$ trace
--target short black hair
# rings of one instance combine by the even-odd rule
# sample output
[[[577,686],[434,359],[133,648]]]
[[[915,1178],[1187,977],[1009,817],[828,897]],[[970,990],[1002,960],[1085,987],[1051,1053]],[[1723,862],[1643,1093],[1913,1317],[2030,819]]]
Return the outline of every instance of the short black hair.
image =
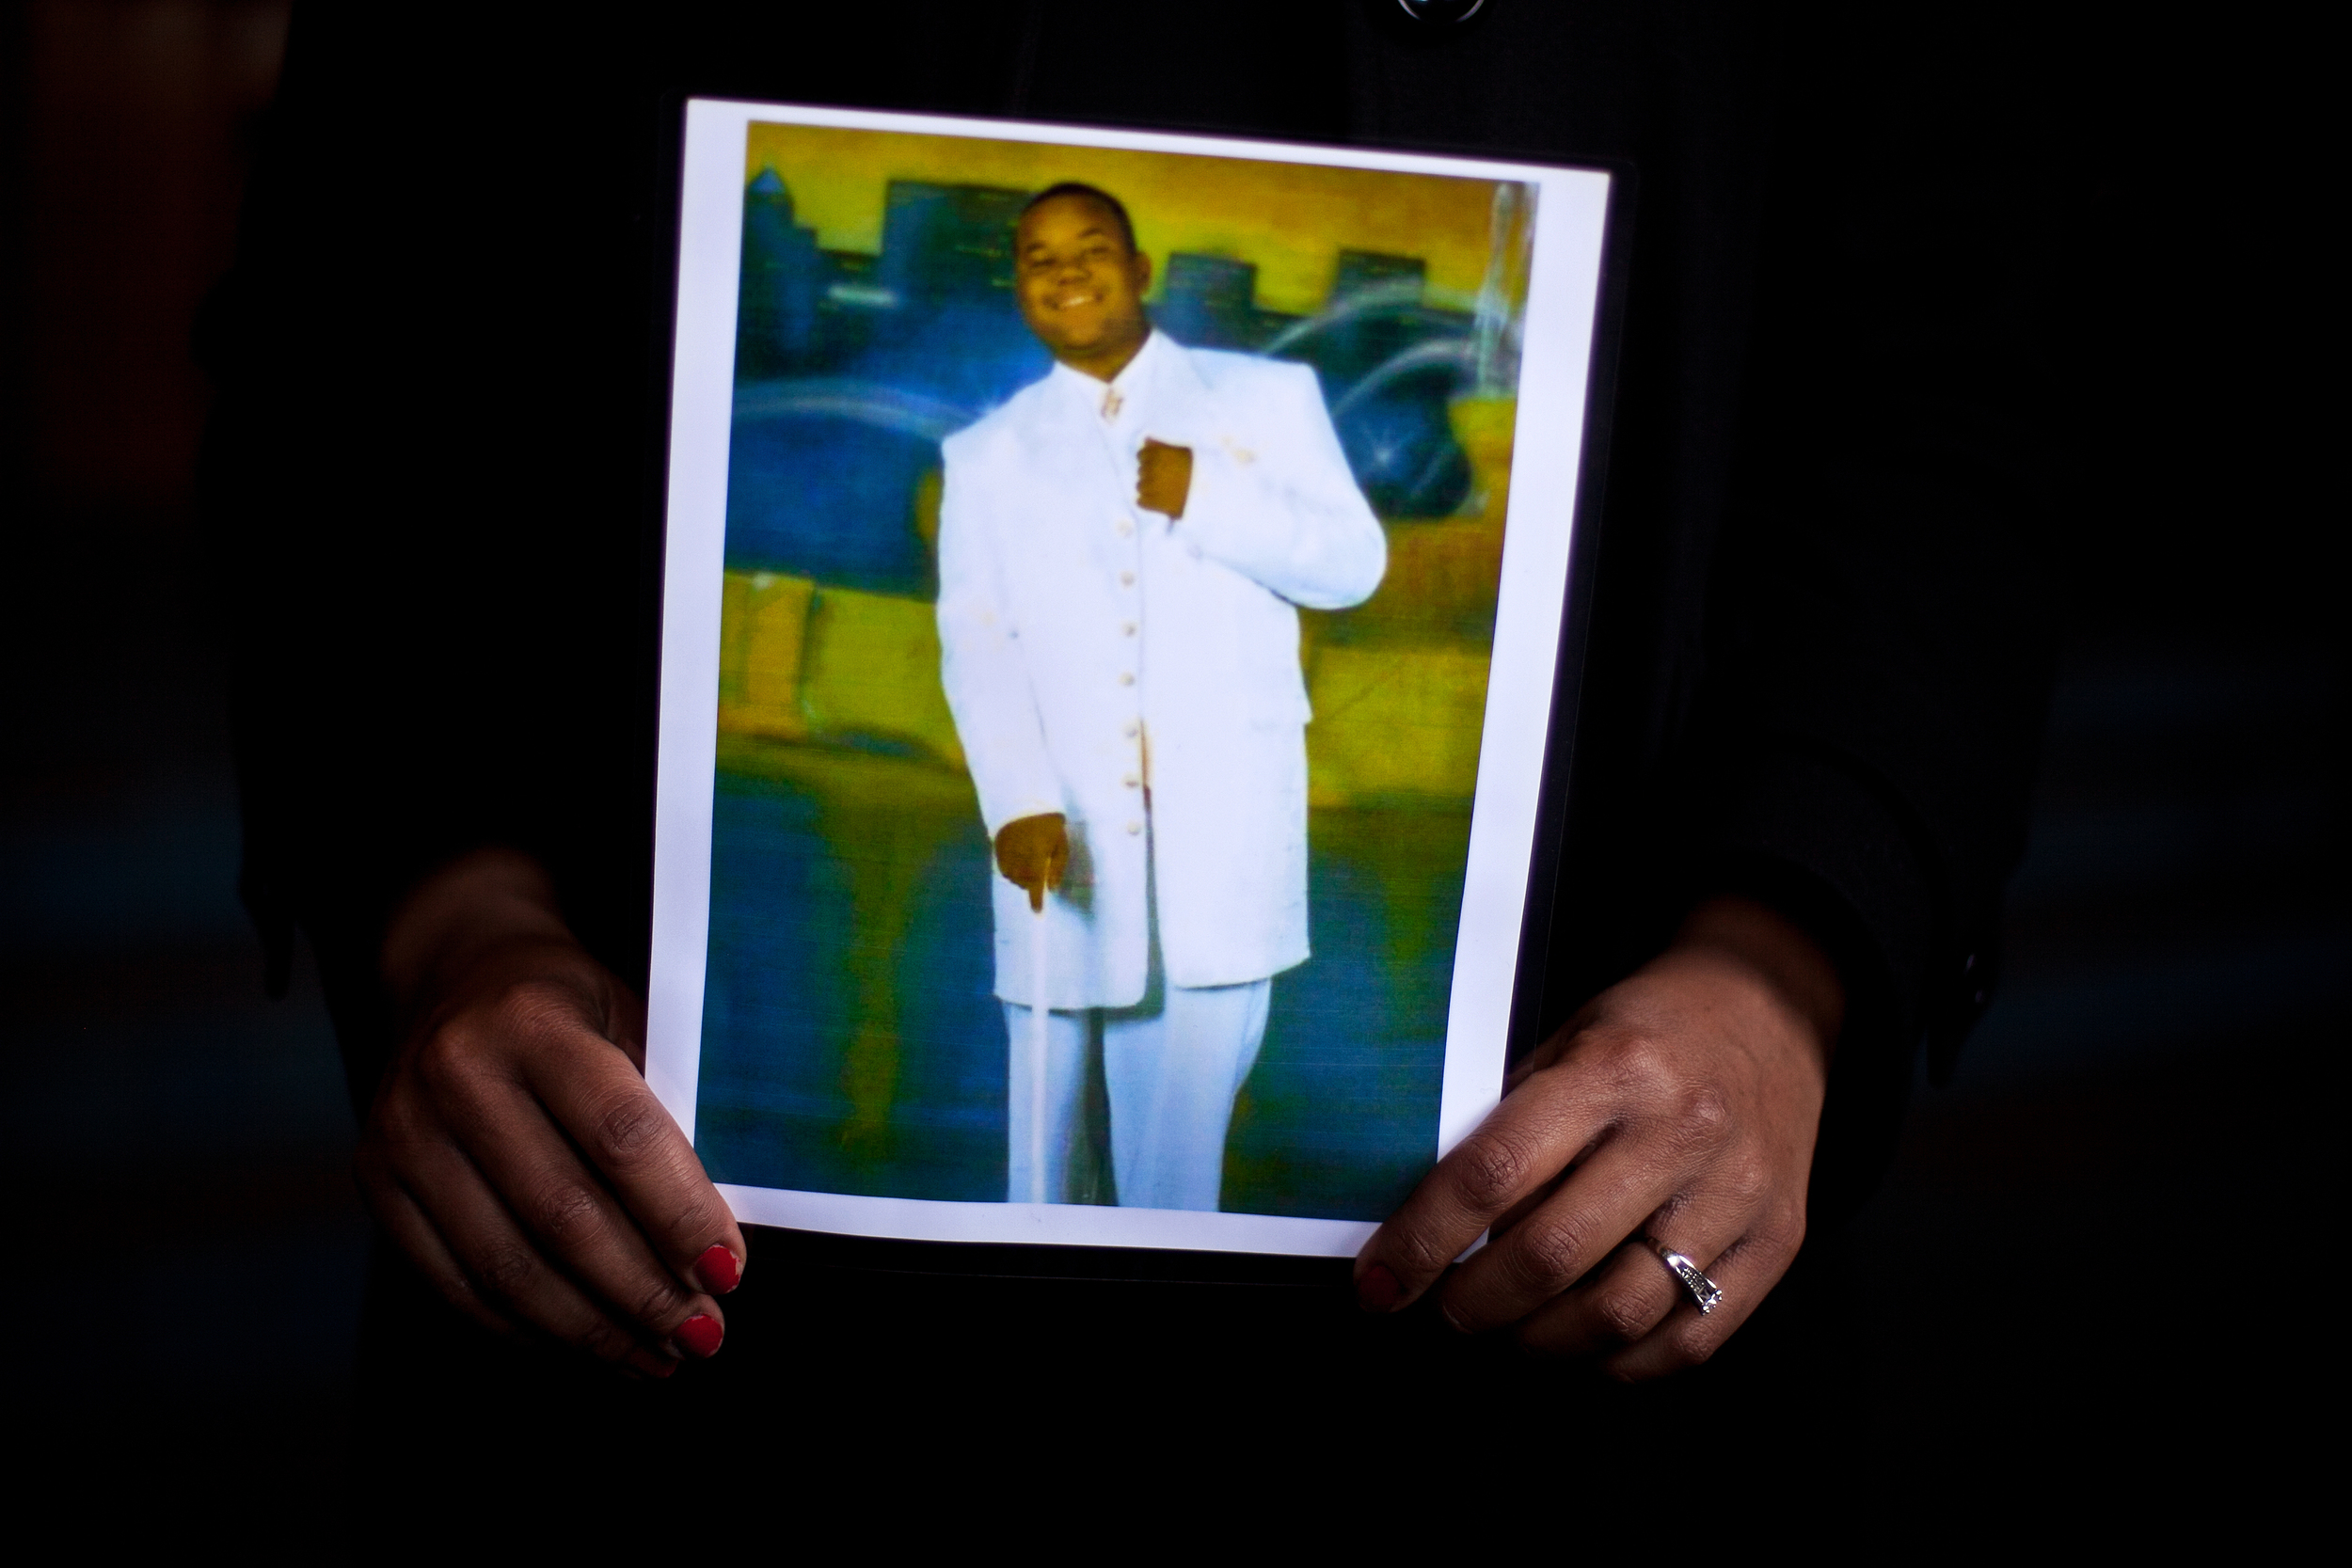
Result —
[[[1114,216],[1128,249],[1132,254],[1137,250],[1134,228],[1127,210],[1118,198],[1098,187],[1079,182],[1060,182],[1048,187],[1030,198],[1022,210],[1016,221],[1025,219],[1030,213],[1048,201],[1065,198],[1081,198],[1101,204]]]

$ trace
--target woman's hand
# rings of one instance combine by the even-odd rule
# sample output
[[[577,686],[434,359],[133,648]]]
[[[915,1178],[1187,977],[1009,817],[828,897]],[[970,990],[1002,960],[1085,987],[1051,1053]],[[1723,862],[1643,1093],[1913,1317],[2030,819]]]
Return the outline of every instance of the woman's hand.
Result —
[[[1531,1351],[1597,1359],[1606,1373],[1632,1382],[1702,1362],[1727,1338],[1784,1274],[1803,1241],[1809,1169],[1844,999],[1835,967],[1808,937],[1761,903],[1724,896],[1701,905],[1661,958],[1601,995],[1515,1072],[1502,1103],[1438,1165],[1358,1256],[1359,1298],[1372,1310],[1396,1310],[1428,1291],[1483,1231],[1491,1241],[1442,1281],[1441,1309],[1466,1334],[1509,1327]],[[1723,1290],[1722,1304],[1703,1316],[1643,1235],[1692,1259]]]
[[[745,1240],[680,1130],[643,1080],[643,1003],[584,951],[557,915],[552,888],[535,862],[509,851],[483,851],[453,863],[425,882],[393,917],[383,950],[383,973],[408,1030],[375,1096],[357,1160],[358,1180],[379,1222],[450,1301],[493,1329],[509,1333],[527,1326],[639,1373],[667,1377],[682,1356],[714,1354],[724,1334],[716,1296],[735,1288],[746,1258]]]

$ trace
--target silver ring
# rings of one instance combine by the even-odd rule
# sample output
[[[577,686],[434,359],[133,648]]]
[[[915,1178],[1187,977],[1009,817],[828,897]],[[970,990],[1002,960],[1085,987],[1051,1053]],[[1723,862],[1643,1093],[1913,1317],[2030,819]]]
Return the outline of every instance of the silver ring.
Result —
[[[1644,1236],[1644,1240],[1688,1291],[1701,1315],[1709,1313],[1722,1303],[1723,1293],[1720,1288],[1688,1258],[1673,1250],[1654,1238]]]

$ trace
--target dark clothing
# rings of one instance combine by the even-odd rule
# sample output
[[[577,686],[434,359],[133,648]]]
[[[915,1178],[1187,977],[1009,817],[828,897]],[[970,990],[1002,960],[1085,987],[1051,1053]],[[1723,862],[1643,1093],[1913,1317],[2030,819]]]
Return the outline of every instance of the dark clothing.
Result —
[[[372,952],[389,902],[433,863],[485,840],[530,847],[555,869],[577,930],[616,972],[642,986],[646,964],[663,426],[678,99],[688,93],[1124,124],[1604,164],[1623,175],[1611,253],[1620,298],[1593,463],[1590,636],[1568,651],[1564,698],[1581,692],[1563,862],[1539,1009],[1546,1028],[1660,947],[1692,896],[1712,887],[1755,891],[1812,928],[1837,959],[1853,998],[1816,1173],[1817,1221],[1859,1200],[1881,1170],[1921,1034],[1955,1041],[1980,999],[1995,903],[2021,845],[2056,616],[2033,435],[2040,412],[2024,282],[2034,258],[2031,132],[1968,39],[1892,33],[1871,8],[1780,14],[1733,6],[1499,0],[1459,31],[1415,30],[1384,5],[1202,3],[1177,8],[882,0],[857,8],[674,6],[617,24],[347,5],[301,11],[234,273],[207,315],[202,349],[223,392],[206,459],[207,506],[233,598],[248,901],[278,954],[300,925],[317,945],[359,1098],[389,1049]]]

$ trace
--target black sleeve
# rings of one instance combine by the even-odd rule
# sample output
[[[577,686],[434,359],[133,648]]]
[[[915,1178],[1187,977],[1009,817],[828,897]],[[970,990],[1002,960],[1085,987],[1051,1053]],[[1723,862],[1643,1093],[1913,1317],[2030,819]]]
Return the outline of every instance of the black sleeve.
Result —
[[[300,8],[230,276],[206,305],[197,347],[217,392],[199,474],[201,504],[231,628],[232,717],[246,832],[242,889],[281,980],[297,927],[314,944],[358,1097],[366,1098],[388,1043],[374,963],[389,909],[424,872],[471,847],[505,842],[540,856],[563,878],[596,858],[620,864],[566,912],[625,975],[644,963],[628,928],[631,879],[641,880],[651,742],[652,542],[643,503],[659,476],[643,441],[650,304],[643,274],[646,149],[627,133],[653,106],[608,93],[598,115],[553,117],[491,29],[358,5]],[[575,72],[569,80],[592,103],[601,84]],[[540,62],[560,80],[572,61],[549,54]]]
[[[2035,310],[2058,165],[2027,84],[1994,64],[2000,40],[1894,30],[1870,18],[1839,13],[1793,38],[1769,213],[1739,484],[1715,577],[1707,680],[1684,786],[1697,805],[1715,880],[1762,894],[1815,930],[1839,961],[1852,1009],[1833,1087],[1832,1124],[1867,1108],[1874,1140],[1889,1136],[1921,1035],[1946,1059],[1989,996],[2001,889],[2021,857],[2060,608],[2058,542],[2044,454],[2049,409]]]

